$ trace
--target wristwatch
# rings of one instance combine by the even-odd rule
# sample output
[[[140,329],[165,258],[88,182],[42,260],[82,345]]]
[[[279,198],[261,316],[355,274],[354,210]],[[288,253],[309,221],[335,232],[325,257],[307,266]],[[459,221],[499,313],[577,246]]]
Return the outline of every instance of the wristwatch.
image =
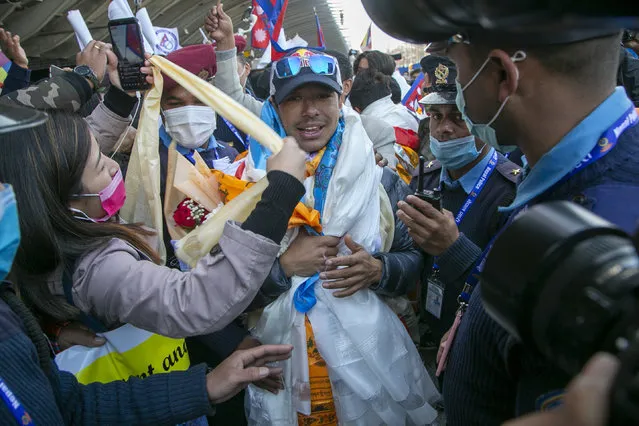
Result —
[[[93,90],[96,91],[99,89],[100,83],[95,73],[89,66],[85,65],[79,65],[74,68],[73,72],[80,76],[88,79],[93,85]]]

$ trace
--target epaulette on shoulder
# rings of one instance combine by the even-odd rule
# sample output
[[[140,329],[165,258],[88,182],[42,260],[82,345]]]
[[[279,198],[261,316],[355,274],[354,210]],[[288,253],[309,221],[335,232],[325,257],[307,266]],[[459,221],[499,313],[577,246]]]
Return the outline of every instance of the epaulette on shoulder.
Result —
[[[517,184],[523,171],[521,167],[514,163],[510,161],[505,157],[499,153],[498,163],[496,169],[503,177],[514,184]]]
[[[429,160],[431,161],[426,161],[424,164],[424,174],[429,174],[434,172],[438,172],[442,167],[441,163],[437,160]],[[419,174],[419,167],[415,168],[412,175],[413,177],[417,177]]]

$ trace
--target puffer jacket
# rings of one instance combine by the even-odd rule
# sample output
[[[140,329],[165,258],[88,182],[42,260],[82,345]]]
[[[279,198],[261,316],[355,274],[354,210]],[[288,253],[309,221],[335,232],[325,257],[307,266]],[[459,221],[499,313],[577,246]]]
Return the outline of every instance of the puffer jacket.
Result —
[[[405,199],[412,191],[401,179],[396,173],[389,168],[385,166],[381,182],[390,200],[394,215],[395,223],[395,233],[390,251],[386,253],[379,252],[372,255],[383,262],[383,269],[382,280],[369,288],[380,296],[396,297],[404,295],[418,283],[423,267],[423,258],[419,250],[415,247],[406,227],[401,221],[397,219],[398,202]],[[291,281],[284,272],[278,259],[274,262],[269,275],[262,286],[250,309],[258,309],[267,305],[291,288]]]

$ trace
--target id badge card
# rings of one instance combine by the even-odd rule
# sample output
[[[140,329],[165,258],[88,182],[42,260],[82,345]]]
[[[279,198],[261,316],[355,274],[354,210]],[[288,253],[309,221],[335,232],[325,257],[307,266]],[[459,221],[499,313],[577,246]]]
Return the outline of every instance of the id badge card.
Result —
[[[443,283],[439,279],[435,273],[431,278],[428,279],[427,294],[425,306],[426,311],[433,315],[439,320],[441,316],[443,302],[444,292],[444,287]]]

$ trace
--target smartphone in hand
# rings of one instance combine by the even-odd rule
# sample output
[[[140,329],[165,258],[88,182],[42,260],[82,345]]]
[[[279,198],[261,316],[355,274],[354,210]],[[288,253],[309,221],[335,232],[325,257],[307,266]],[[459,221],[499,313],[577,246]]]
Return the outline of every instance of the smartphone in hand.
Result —
[[[109,31],[114,52],[118,58],[118,71],[123,91],[132,91],[145,90],[151,87],[146,80],[146,76],[140,72],[140,68],[144,65],[145,56],[144,43],[141,30],[137,19],[133,17],[109,21]]]

